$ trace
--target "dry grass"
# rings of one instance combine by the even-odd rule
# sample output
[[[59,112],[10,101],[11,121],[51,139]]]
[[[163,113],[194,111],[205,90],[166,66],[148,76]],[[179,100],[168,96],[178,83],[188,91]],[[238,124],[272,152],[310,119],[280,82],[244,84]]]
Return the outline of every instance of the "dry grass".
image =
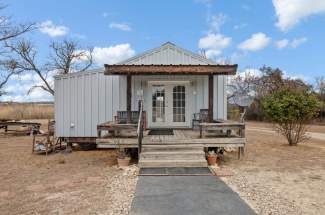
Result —
[[[0,106],[0,119],[11,119],[15,120],[32,119],[53,119],[54,117],[54,105],[52,104],[34,104],[12,103],[1,103]]]

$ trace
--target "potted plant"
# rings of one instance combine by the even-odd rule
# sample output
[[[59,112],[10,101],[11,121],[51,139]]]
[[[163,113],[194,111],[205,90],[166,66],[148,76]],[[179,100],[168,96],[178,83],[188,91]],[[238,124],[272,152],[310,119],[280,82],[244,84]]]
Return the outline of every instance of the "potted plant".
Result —
[[[215,165],[217,161],[217,153],[216,155],[215,151],[209,151],[207,155],[207,159],[209,167],[210,166]]]
[[[129,165],[130,160],[130,156],[126,153],[125,149],[119,149],[117,155],[117,162],[119,167],[125,167]]]

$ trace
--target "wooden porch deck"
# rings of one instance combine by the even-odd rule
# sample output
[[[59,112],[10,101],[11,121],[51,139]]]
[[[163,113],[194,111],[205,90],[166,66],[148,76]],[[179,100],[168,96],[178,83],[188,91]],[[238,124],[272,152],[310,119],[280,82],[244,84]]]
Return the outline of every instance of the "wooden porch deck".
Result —
[[[215,132],[207,131],[205,132],[203,137],[200,138],[200,130],[180,129],[174,129],[174,135],[148,135],[149,131],[147,129],[144,133],[144,136],[142,142],[144,146],[148,145],[152,146],[157,145],[175,145],[180,146],[193,145],[205,147],[245,147],[246,138],[233,133],[229,134],[218,134],[218,136]],[[97,148],[138,148],[138,140],[135,132],[131,131],[120,131],[121,133],[117,136],[109,136],[96,139]]]

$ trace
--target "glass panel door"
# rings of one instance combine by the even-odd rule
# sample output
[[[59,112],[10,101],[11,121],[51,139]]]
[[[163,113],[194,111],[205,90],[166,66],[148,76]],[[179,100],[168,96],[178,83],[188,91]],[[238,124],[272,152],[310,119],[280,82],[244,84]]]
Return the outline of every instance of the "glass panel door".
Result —
[[[186,118],[185,109],[186,108],[185,101],[185,86],[179,85],[173,87],[173,92],[172,90],[173,96],[173,122],[186,122]]]
[[[162,85],[155,85],[151,88],[153,89],[152,96],[152,122],[155,123],[164,123],[166,120],[166,113],[165,109],[166,105],[165,106],[166,100],[165,87]]]

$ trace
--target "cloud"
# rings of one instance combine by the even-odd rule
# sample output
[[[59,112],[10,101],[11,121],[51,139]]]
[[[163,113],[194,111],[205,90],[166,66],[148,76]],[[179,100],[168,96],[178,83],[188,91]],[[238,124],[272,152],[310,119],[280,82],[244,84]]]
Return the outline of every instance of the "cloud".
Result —
[[[211,33],[219,32],[221,27],[222,27],[222,25],[226,22],[227,16],[224,14],[220,13],[217,15],[213,15],[208,17],[208,22],[210,26],[209,31]]]
[[[135,51],[131,48],[130,44],[126,43],[124,44],[119,44],[114,46],[106,47],[95,47],[93,50],[93,55],[94,63],[99,64],[97,65],[110,64],[114,64],[126,59],[134,56],[135,55]]]
[[[211,59],[213,59],[218,56],[221,55],[223,49],[227,47],[231,44],[232,39],[230,37],[226,37],[221,34],[215,34],[211,33],[201,38],[200,39],[198,45],[200,49],[202,49],[206,50],[206,56]]]
[[[51,37],[57,37],[64,36],[69,32],[69,28],[65,26],[61,25],[54,25],[52,21],[50,19],[39,24],[39,31],[50,36]]]
[[[226,37],[221,34],[209,34],[199,40],[199,48],[202,49],[214,49],[218,50],[223,49],[227,47],[231,44],[231,40],[233,40],[229,37]]]
[[[288,46],[289,42],[289,40],[287,39],[283,39],[281,40],[275,41],[275,45],[278,49],[282,49]]]
[[[222,51],[218,50],[210,49],[211,50],[207,50],[205,53],[206,57],[211,59],[215,59],[216,57],[221,55]]]
[[[33,86],[38,85],[42,85],[43,83],[37,74],[29,73],[24,73],[22,74],[13,76],[5,88],[5,90],[8,94],[0,97],[1,101],[7,101],[24,102],[47,101],[51,101],[53,100],[53,96],[40,88],[36,88],[29,94],[27,94],[28,92]],[[52,76],[55,72],[53,70],[52,74],[49,74],[49,78],[47,80],[52,87],[54,82]]]
[[[226,48],[227,47],[231,44],[231,37],[227,37],[219,33],[222,26],[225,22],[227,18],[227,16],[221,13],[218,13],[220,14],[209,16],[208,17],[207,22],[209,26],[209,30],[205,36],[199,39],[198,45],[200,49],[204,49],[206,57],[212,59],[216,60],[216,57],[221,55],[222,53],[222,49]]]
[[[238,45],[238,48],[244,51],[257,51],[262,49],[268,46],[271,41],[271,38],[266,36],[265,34],[260,32],[261,33],[256,33],[251,36],[252,37],[244,41]]]
[[[282,31],[287,31],[289,30],[296,25],[303,19],[309,17],[309,16],[318,14],[325,13],[325,1],[323,0],[273,0],[273,4],[278,21],[277,20],[276,26]]]
[[[281,40],[275,41],[275,45],[278,49],[282,49],[287,47],[296,48],[303,44],[303,43],[307,42],[307,38],[305,37],[301,37],[303,38],[296,38],[291,41],[287,39],[283,39]]]
[[[110,23],[109,27],[112,29],[116,29],[124,31],[131,31],[132,29],[128,24],[124,23]]]
[[[306,42],[307,42],[307,38],[305,37],[301,37],[303,38],[297,38],[293,39],[293,40],[290,45],[291,45],[292,48],[296,48],[302,44]]]

